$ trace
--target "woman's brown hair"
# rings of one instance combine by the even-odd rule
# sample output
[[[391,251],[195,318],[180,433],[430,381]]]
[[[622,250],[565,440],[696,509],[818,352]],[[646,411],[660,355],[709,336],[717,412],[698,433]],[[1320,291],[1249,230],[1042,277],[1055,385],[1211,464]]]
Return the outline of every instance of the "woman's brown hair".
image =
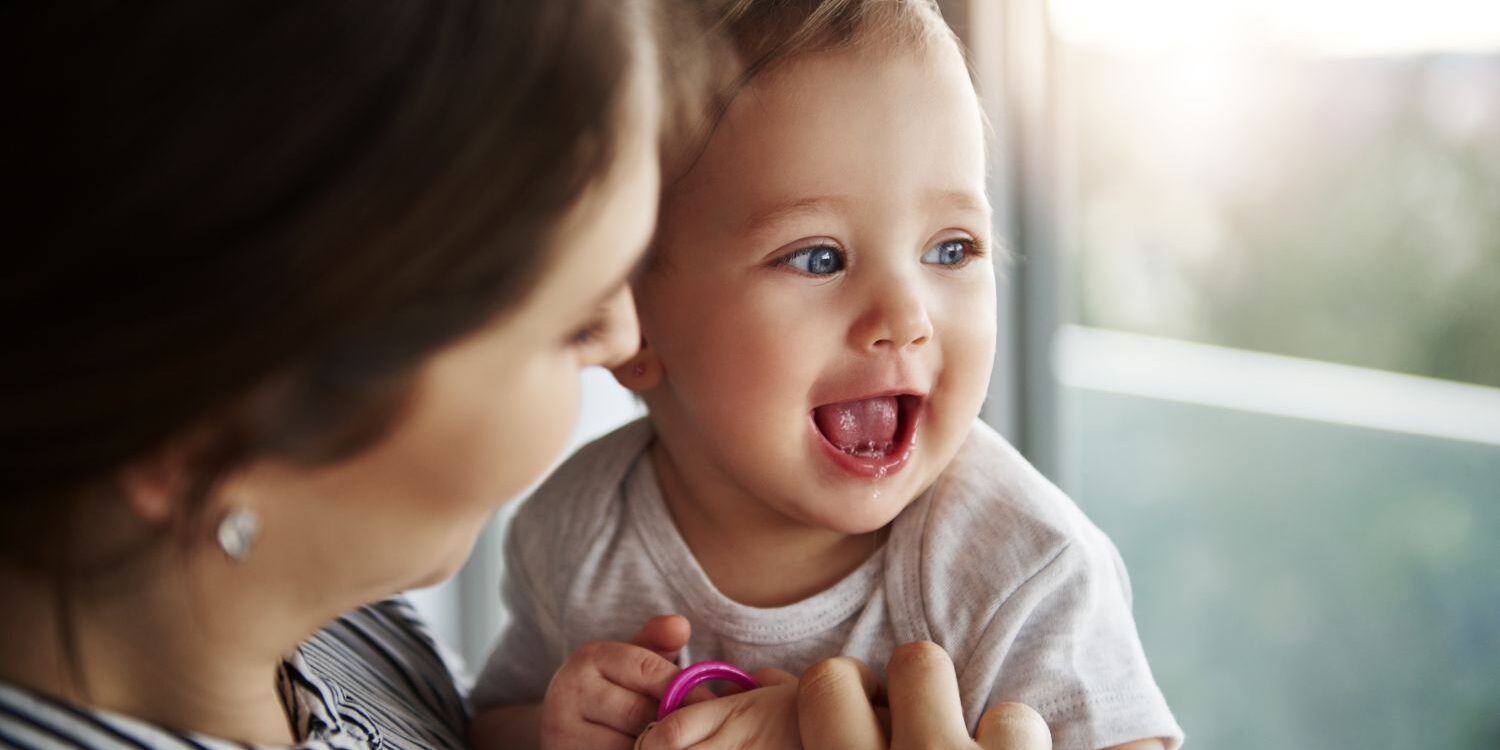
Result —
[[[107,491],[123,467],[174,442],[183,444],[194,503],[225,473],[262,455],[315,464],[349,455],[375,442],[400,416],[413,371],[432,353],[516,306],[547,266],[554,228],[613,162],[614,130],[641,26],[618,0],[471,1],[320,0],[284,3],[249,0],[53,1],[9,4],[0,12],[0,94],[9,113],[0,125],[0,177],[3,199],[0,318],[5,329],[0,369],[0,557],[56,572],[70,562],[64,541],[74,499]]]

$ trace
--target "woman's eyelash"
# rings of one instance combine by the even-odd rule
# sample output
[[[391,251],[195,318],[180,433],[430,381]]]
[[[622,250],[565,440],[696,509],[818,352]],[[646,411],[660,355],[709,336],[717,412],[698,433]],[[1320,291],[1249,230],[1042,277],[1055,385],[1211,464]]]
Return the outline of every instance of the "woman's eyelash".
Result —
[[[607,323],[603,316],[593,320],[573,333],[570,337],[570,343],[575,346],[585,346],[593,342],[603,333]]]

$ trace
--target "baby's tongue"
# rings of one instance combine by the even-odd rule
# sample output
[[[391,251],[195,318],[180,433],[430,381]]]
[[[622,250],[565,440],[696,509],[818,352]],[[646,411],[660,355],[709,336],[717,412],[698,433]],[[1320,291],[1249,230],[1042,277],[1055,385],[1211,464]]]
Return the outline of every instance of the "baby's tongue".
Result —
[[[849,452],[885,452],[890,450],[895,440],[898,422],[897,397],[889,396],[819,406],[814,411],[815,423],[829,442],[840,449]]]

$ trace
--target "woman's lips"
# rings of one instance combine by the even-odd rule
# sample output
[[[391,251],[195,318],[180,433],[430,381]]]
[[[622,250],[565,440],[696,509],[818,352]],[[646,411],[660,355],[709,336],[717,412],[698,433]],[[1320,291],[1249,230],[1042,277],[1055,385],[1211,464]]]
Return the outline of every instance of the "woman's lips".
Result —
[[[921,413],[922,397],[911,394],[894,394],[819,406],[809,413],[809,422],[823,453],[836,467],[851,475],[862,478],[883,478],[900,470],[907,462],[915,445],[914,439]]]

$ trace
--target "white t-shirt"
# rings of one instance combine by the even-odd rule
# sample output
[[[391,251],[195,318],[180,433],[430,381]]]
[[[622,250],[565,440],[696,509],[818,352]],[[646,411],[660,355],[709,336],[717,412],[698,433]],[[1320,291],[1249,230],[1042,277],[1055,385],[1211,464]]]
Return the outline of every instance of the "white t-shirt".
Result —
[[[651,616],[673,612],[689,618],[693,637],[681,658],[683,664],[709,659],[729,661],[749,669],[772,666],[797,674],[823,658],[849,654],[881,671],[896,644],[928,639],[944,647],[955,661],[966,720],[972,732],[986,705],[1019,700],[1039,711],[1051,725],[1057,750],[1104,747],[1139,739],[1163,736],[1175,748],[1183,736],[1151,675],[1132,620],[1129,582],[1117,550],[1074,504],[989,427],[977,422],[955,459],[935,484],[893,521],[885,545],[850,575],[821,593],[785,607],[757,608],[731,601],[713,586],[670,519],[649,454],[653,431],[643,419],[588,445],[565,463],[520,509],[508,534],[503,597],[512,617],[473,692],[475,706],[540,701],[553,674],[573,650],[592,640],[626,640]]]

